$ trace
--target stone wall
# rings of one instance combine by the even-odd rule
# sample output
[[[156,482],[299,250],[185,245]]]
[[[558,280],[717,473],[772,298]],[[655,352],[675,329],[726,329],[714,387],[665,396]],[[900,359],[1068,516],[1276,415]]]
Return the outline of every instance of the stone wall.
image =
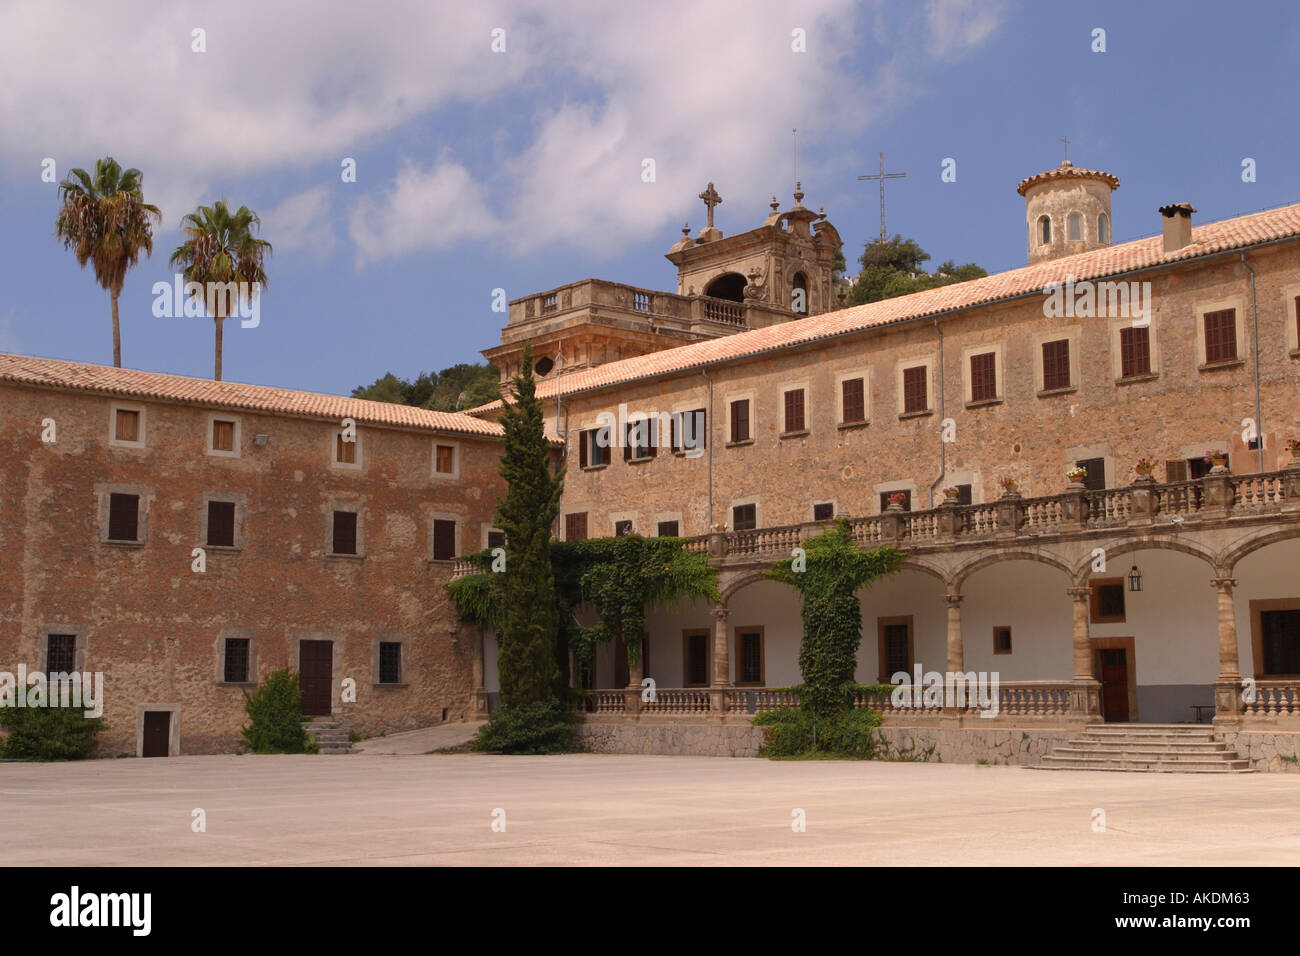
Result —
[[[1021,729],[1015,728],[979,730],[967,729],[915,728],[886,726],[878,730],[900,758],[953,763],[1025,766],[1039,764],[1040,758],[1077,733],[1063,729]]]
[[[1295,731],[1278,733],[1255,731],[1226,731],[1221,736],[1222,740],[1242,758],[1250,761],[1252,769],[1265,772],[1280,772],[1295,773],[1300,772],[1300,732]]]
[[[585,750],[596,753],[695,756],[756,757],[765,737],[765,728],[755,727],[747,720],[736,721],[713,719],[687,720],[682,719],[658,720],[643,718],[637,720],[588,720],[577,728],[580,743]]]

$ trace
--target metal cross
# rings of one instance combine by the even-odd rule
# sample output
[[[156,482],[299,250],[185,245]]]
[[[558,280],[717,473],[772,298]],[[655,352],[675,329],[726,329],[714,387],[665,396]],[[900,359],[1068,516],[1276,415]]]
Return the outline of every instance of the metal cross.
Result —
[[[711,229],[714,225],[714,207],[722,203],[722,199],[716,191],[712,182],[709,182],[705,191],[700,194],[698,198],[704,201],[707,208],[707,227]]]
[[[857,178],[861,181],[879,181],[880,205],[881,222],[880,227],[880,240],[887,240],[887,236],[885,212],[885,180],[893,178],[905,178],[906,173],[885,173],[884,153],[882,151],[879,155],[879,173],[872,175],[862,175]]]
[[[1067,135],[1067,137],[1063,137],[1059,140],[1064,143],[1064,160],[1068,162],[1068,146],[1070,142]]]

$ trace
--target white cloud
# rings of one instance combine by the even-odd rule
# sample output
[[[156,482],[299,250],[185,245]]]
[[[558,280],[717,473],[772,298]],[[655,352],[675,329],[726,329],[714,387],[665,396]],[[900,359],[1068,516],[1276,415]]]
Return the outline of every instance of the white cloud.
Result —
[[[960,56],[983,44],[1000,24],[1004,13],[1004,4],[993,0],[930,0],[927,9],[927,19],[930,31],[930,53],[937,58],[947,58]]]
[[[291,196],[261,216],[262,224],[258,234],[272,242],[274,252],[279,253],[303,249],[315,258],[326,258],[334,246],[336,237],[330,217],[331,205],[331,188],[320,185]]]

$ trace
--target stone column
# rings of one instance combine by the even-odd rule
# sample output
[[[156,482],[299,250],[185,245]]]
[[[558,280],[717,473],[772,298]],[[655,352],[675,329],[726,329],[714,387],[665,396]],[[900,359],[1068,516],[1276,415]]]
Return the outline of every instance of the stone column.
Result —
[[[1072,636],[1075,674],[1073,680],[1075,687],[1072,693],[1071,710],[1074,716],[1083,717],[1091,721],[1100,720],[1100,686],[1095,673],[1094,658],[1090,642],[1089,619],[1091,591],[1090,587],[1071,587],[1067,591],[1073,602],[1073,617]]]
[[[715,619],[713,653],[713,679],[710,691],[710,710],[712,714],[720,716],[725,712],[726,695],[724,691],[732,686],[730,679],[728,625],[729,609],[724,603],[712,608]]]
[[[964,672],[964,653],[961,612],[962,595],[957,593],[948,593],[946,597],[947,609],[947,670],[952,673]]]
[[[1235,608],[1233,590],[1238,580],[1227,577],[1217,577],[1210,580],[1217,592],[1217,623],[1220,672],[1214,686],[1216,714],[1215,723],[1238,723],[1242,712],[1240,688],[1242,678],[1239,669],[1239,649],[1235,618]]]
[[[485,687],[484,677],[485,667],[484,661],[485,647],[485,637],[483,625],[478,625],[475,629],[474,649],[472,655],[472,683],[474,689],[472,695],[472,716],[477,719],[486,719],[488,715],[488,694]]]

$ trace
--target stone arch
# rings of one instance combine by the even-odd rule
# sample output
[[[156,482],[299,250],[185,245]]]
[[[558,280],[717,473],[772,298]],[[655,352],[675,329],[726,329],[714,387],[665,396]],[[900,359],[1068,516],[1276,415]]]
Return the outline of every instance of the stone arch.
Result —
[[[1135,539],[1121,542],[1113,546],[1097,545],[1105,547],[1107,562],[1113,557],[1144,550],[1168,550],[1183,553],[1205,561],[1210,567],[1211,571],[1217,573],[1218,563],[1215,555],[1207,549],[1188,542],[1174,539],[1163,539],[1141,540]],[[1091,575],[1091,566],[1093,559],[1089,553],[1071,575],[1076,586],[1085,587]]]
[[[772,580],[766,577],[763,570],[741,572],[739,577],[732,579],[730,583],[726,584],[720,588],[720,594],[723,604],[727,604],[736,593],[753,584]]]
[[[743,302],[743,291],[747,283],[746,278],[737,272],[726,272],[712,279],[705,287],[704,295],[715,298],[738,302]]]
[[[987,567],[1007,561],[1026,560],[1046,564],[1059,570],[1066,575],[1070,583],[1075,580],[1073,571],[1065,561],[1057,557],[1040,552],[1026,551],[1013,551],[996,553],[977,558],[957,568],[951,575],[950,589],[959,593],[966,580],[979,571]]]
[[[914,557],[909,556],[902,561],[898,568],[898,572],[907,571],[916,571],[937,578],[947,589],[952,590],[953,582],[949,575],[939,568],[921,561]]]
[[[1224,577],[1231,577],[1235,572],[1236,565],[1244,558],[1254,552],[1274,543],[1300,538],[1300,528],[1293,527],[1258,534],[1232,546],[1217,556],[1216,567],[1221,568]]]

